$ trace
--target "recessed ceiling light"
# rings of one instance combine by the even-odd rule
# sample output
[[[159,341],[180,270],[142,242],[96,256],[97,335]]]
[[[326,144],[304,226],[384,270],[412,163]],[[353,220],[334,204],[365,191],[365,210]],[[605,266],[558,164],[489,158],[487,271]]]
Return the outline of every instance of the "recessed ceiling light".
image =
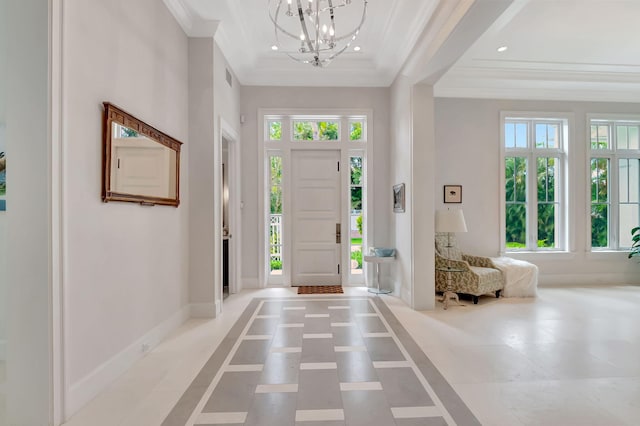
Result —
[[[271,48],[273,51],[277,51],[278,50],[278,46],[276,45],[272,45]]]
[[[497,47],[497,51],[501,53],[506,51],[507,49],[508,51],[508,46],[502,46],[498,48]]]
[[[354,49],[354,51],[360,51],[361,49],[361,47],[359,46],[355,46]]]

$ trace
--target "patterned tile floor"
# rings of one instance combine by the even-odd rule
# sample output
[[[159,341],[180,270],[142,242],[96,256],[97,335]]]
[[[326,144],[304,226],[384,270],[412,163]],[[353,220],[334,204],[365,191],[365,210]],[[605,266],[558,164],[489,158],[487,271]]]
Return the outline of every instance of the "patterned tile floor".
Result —
[[[350,426],[479,425],[478,421],[382,301],[374,297],[334,297],[327,298],[254,299],[247,308],[164,421],[163,426],[257,425],[262,426]]]

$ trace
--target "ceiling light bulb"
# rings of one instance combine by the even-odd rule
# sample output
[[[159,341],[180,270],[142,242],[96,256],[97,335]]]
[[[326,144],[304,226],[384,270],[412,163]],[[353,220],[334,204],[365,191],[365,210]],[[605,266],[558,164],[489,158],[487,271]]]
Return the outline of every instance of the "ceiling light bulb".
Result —
[[[304,33],[301,33],[300,36],[300,40],[303,41],[305,40],[305,36]]]
[[[329,32],[330,36],[334,36],[335,34],[335,30],[333,26],[331,26],[329,30]]]
[[[509,48],[506,46],[502,46],[498,48],[497,47],[497,51],[501,53],[506,51]]]
[[[288,0],[288,5],[291,5],[292,4],[292,0]]]
[[[271,48],[273,51],[277,51],[278,50],[278,46],[276,45],[272,45]]]
[[[328,28],[326,24],[325,23],[322,27],[322,30],[324,34],[326,34],[328,30]]]
[[[356,52],[361,50],[361,47],[359,46],[355,46],[354,48],[354,52],[355,50]]]

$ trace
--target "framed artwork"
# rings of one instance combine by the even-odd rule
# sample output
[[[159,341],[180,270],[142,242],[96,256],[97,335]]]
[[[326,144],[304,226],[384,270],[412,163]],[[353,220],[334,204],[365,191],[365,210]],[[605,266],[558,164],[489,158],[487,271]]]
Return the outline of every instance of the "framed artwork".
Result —
[[[400,213],[405,212],[405,184],[398,184],[393,186],[393,212]]]
[[[462,185],[444,185],[444,203],[462,203]]]
[[[0,125],[0,211],[6,211],[6,153],[5,128],[3,125]]]

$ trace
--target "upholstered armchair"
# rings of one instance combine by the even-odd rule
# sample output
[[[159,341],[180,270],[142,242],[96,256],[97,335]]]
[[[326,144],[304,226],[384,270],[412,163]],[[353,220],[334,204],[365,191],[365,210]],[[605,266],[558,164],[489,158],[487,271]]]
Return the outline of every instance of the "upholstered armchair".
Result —
[[[495,293],[496,297],[500,297],[500,293],[504,286],[504,278],[502,273],[494,264],[490,258],[463,254],[457,247],[455,236],[444,233],[436,233],[435,276],[435,286],[437,292],[444,292],[448,290],[459,293],[472,295],[474,304],[478,304],[478,296],[489,293]],[[442,270],[449,267],[463,272],[447,272]],[[452,280],[448,289],[448,278]]]

